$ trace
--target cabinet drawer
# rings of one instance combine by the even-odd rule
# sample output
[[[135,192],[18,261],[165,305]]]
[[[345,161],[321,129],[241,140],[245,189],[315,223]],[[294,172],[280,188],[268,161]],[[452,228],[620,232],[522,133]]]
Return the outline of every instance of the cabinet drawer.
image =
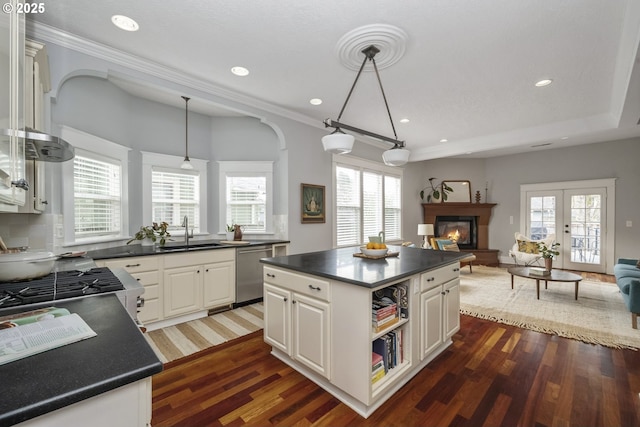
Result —
[[[429,289],[436,285],[440,285],[459,276],[459,272],[460,266],[459,262],[457,262],[452,264],[430,271],[421,274],[421,292]]]
[[[201,265],[225,261],[235,261],[235,249],[218,249],[216,250],[199,250],[176,254],[169,254],[165,255],[164,264],[164,268],[175,268],[179,267]]]
[[[122,268],[131,273],[147,271],[158,270],[160,265],[159,260],[160,256],[149,256],[145,257],[130,257],[111,260],[106,260],[104,263],[105,266],[111,268]]]
[[[330,282],[306,275],[269,267],[265,266],[263,270],[263,281],[269,283],[288,288],[294,292],[314,297],[326,301],[330,301]]]
[[[150,322],[162,319],[161,310],[161,306],[158,299],[145,299],[145,305],[139,309],[138,315],[138,319],[143,323]]]
[[[154,299],[158,299],[160,294],[160,287],[157,283],[156,285],[145,286],[144,289],[144,293],[142,296],[145,300],[146,301]]]
[[[150,285],[155,285],[159,284],[159,279],[160,275],[158,270],[154,271],[150,271],[138,273],[131,273],[131,276],[135,278],[141,284],[146,287]]]

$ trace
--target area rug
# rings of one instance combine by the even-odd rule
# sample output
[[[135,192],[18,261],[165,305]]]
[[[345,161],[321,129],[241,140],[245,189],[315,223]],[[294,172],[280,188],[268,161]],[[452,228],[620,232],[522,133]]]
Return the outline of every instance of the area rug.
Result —
[[[254,332],[263,328],[263,304],[260,302],[198,319],[145,333],[145,337],[152,348],[162,362],[167,363]]]
[[[548,289],[544,289],[544,281],[540,282],[540,300],[536,299],[536,291],[535,280],[515,276],[513,291],[511,287],[511,277],[505,268],[474,266],[473,273],[462,272],[461,276],[460,297],[460,312],[467,315],[541,332],[614,348],[624,348],[637,350],[640,346],[640,330],[631,328],[631,316],[615,284],[583,279],[580,283],[578,300],[574,300],[574,283],[548,282]]]

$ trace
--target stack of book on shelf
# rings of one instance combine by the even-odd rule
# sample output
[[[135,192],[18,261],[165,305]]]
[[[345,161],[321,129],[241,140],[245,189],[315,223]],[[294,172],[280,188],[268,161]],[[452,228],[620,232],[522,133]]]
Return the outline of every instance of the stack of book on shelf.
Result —
[[[546,268],[538,267],[529,267],[529,274],[533,275],[537,275],[541,276],[550,275],[551,273],[550,271],[545,269]]]
[[[372,303],[372,325],[376,333],[398,322],[399,321],[397,304],[388,298],[378,299],[374,299]]]
[[[386,373],[384,366],[383,357],[379,353],[372,352],[372,383],[376,382],[383,377]]]
[[[377,339],[373,342],[373,353],[382,356],[383,365],[385,374],[391,369],[399,365],[404,362],[403,343],[403,332],[401,328],[391,331]]]
[[[400,318],[408,318],[408,283],[400,283],[374,291],[374,300],[378,300],[395,302],[397,305]]]

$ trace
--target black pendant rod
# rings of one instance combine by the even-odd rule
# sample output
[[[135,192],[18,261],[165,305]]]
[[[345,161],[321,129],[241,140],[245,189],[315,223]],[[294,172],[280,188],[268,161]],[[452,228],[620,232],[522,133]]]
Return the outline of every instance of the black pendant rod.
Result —
[[[372,61],[378,82],[380,87],[387,112],[389,117],[395,140],[391,140],[390,138],[382,137],[379,135],[368,132],[363,132],[362,130],[355,128],[351,129],[355,131],[360,131],[360,133],[367,134],[394,143],[394,147],[402,147],[404,146],[403,142],[398,141],[396,130],[392,118],[385,93],[382,85],[381,80],[374,56],[381,51],[373,45],[371,45],[361,51],[365,56],[349,92],[336,121],[331,121],[331,123],[338,124],[346,129],[351,127],[339,123],[362,72],[367,60]],[[336,130],[341,129],[338,126]],[[324,125],[328,125],[326,121]]]
[[[185,160],[189,161],[188,150],[188,102],[191,98],[184,96],[181,97],[185,100]]]

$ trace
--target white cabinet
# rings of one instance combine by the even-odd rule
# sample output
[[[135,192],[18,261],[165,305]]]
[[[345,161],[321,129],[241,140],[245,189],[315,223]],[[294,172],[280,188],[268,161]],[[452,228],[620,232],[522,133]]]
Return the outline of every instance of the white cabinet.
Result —
[[[421,358],[427,357],[443,343],[450,339],[460,328],[459,311],[459,263],[421,274],[421,283],[420,305],[421,309],[420,334],[420,342]]]
[[[329,332],[331,311],[329,302],[330,286],[328,282],[307,275],[295,273],[271,267],[264,267],[264,333],[265,341],[302,364],[330,380],[330,357]]]
[[[0,211],[17,211],[17,208],[10,205],[21,205],[25,203],[27,184],[25,170],[25,151],[24,139],[18,136],[18,131],[24,130],[24,48],[25,44],[24,33],[24,14],[18,14],[16,10],[17,0],[9,0],[8,3],[12,12],[0,14],[0,129],[4,130],[0,134]]]
[[[100,267],[121,268],[131,274],[144,288],[145,293],[141,296],[144,300],[144,305],[138,309],[138,319],[144,323],[157,321],[163,319],[162,295],[163,291],[162,284],[162,256],[150,256],[123,258],[108,260],[99,260],[95,263]]]
[[[229,305],[235,302],[235,248],[224,249],[193,251],[186,253],[164,255],[164,292],[165,296],[164,309],[164,316],[168,317],[191,313],[195,311]]]
[[[202,302],[203,270],[203,266],[186,266],[188,267],[168,268],[164,269],[164,312],[167,317],[190,313],[201,309],[203,306]]]
[[[227,260],[204,265],[203,299],[204,308],[213,308],[234,303],[235,301],[235,262],[232,260]]]
[[[109,427],[116,426],[147,427],[151,426],[152,405],[152,381],[150,377],[117,388],[26,421],[15,425],[19,427],[81,426],[90,425],[94,427]]]

